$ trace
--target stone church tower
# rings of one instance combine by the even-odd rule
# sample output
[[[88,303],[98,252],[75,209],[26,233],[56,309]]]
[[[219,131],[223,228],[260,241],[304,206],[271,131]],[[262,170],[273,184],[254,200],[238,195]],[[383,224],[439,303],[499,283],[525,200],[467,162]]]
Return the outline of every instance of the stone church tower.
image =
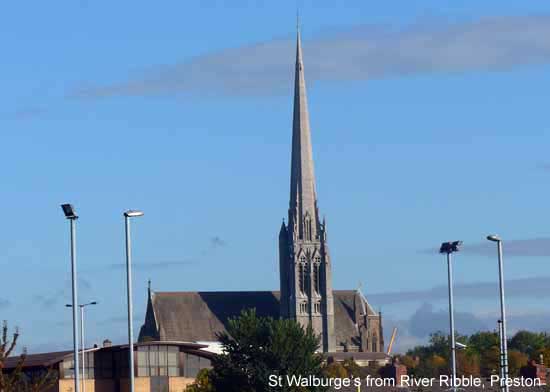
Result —
[[[313,329],[321,338],[321,348],[323,352],[336,352],[336,343],[334,325],[334,306],[330,257],[327,242],[325,221],[320,222],[317,202],[309,118],[300,33],[298,30],[295,71],[294,102],[290,189],[290,200],[288,214],[288,224],[283,223],[280,230],[279,241],[281,307],[280,311],[281,317],[294,319],[304,326],[311,325]]]

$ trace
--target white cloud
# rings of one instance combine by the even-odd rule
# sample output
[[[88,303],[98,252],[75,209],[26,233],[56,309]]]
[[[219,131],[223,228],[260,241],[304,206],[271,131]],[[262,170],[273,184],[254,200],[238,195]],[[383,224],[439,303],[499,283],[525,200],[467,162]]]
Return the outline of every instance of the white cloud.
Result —
[[[446,23],[412,26],[402,29],[387,27],[360,26],[337,33],[332,32],[304,42],[304,54],[307,77],[309,82],[321,80],[367,80],[420,74],[476,71],[480,70],[499,71],[530,64],[546,64],[550,62],[550,15],[535,16],[515,16],[486,18],[475,21],[450,24]],[[182,93],[240,95],[269,94],[290,91],[294,56],[294,39],[277,39],[247,46],[219,51],[168,66],[157,66],[147,72],[144,76],[109,85],[82,88],[71,92],[69,96],[81,98],[97,98],[113,96],[134,96]]]

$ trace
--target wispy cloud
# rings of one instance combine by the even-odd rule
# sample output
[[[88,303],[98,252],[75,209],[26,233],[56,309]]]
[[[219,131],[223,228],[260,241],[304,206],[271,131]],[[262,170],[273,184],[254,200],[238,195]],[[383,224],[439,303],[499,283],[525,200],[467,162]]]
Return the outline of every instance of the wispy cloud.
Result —
[[[33,296],[33,302],[43,308],[47,309],[51,309],[57,306],[61,305],[66,302],[70,299],[71,289],[71,281],[66,281],[63,287],[55,290],[49,293],[45,293],[37,294]],[[86,279],[82,278],[78,278],[78,286],[80,290],[80,293],[85,295],[91,291],[92,287],[91,282]]]
[[[486,18],[473,21],[449,24],[432,22],[400,29],[384,26],[358,26],[349,30],[324,34],[304,42],[305,65],[309,82],[319,81],[366,80],[421,74],[478,71],[501,71],[524,65],[550,63],[550,15],[534,16],[514,16]],[[70,92],[68,96],[78,98],[98,98],[114,96],[135,96],[186,93],[240,95],[270,94],[288,91],[291,87],[294,45],[294,39],[276,39],[247,46],[222,50],[168,66],[158,66],[145,72],[142,76],[111,84],[81,88]]]
[[[413,336],[421,338],[427,336],[431,333],[438,331],[448,331],[449,313],[444,310],[435,310],[431,304],[425,303],[413,314],[409,320],[409,331]],[[487,324],[470,312],[455,312],[455,321],[458,331],[462,334],[471,334],[481,330],[487,330]]]
[[[124,323],[127,323],[127,316],[114,316],[105,319],[96,323],[99,325],[116,325]],[[137,324],[142,323],[146,315],[139,313],[136,314],[134,314],[133,319],[134,323]]]
[[[507,240],[502,242],[503,250],[505,253],[506,257],[512,256],[531,257],[539,257],[550,256],[550,237],[540,237],[539,238],[512,240]],[[493,244],[487,242],[481,243],[463,246],[463,253],[475,254],[487,256],[494,256],[496,252],[494,244]]]
[[[389,335],[394,327],[399,328],[394,352],[404,352],[418,345],[426,344],[431,333],[440,331],[446,334],[449,329],[448,309],[435,309],[430,303],[425,302],[409,318],[399,320],[386,317],[384,321],[385,339],[389,342]],[[541,332],[550,331],[550,314],[542,310],[534,311],[525,312],[509,312],[507,316],[509,337],[520,330],[527,330]],[[455,320],[456,330],[461,334],[472,334],[479,331],[496,330],[496,322],[500,315],[490,313],[476,314],[469,312],[455,312]]]
[[[17,110],[13,113],[13,117],[18,120],[27,120],[35,118],[41,116],[45,111],[43,108],[39,107],[25,107]]]
[[[429,289],[410,291],[398,291],[385,293],[373,294],[368,295],[369,300],[378,305],[391,304],[410,302],[419,302],[432,301],[446,299],[448,295],[447,286],[435,286]],[[549,276],[506,280],[506,295],[510,298],[546,298],[550,297],[550,291],[548,288]],[[455,284],[454,288],[456,297],[478,299],[484,297],[494,296],[498,291],[497,282],[477,282],[479,283],[459,284]]]
[[[219,236],[215,236],[211,238],[210,241],[211,248],[217,248],[224,247],[227,245],[226,241],[219,237]]]
[[[550,163],[545,163],[541,162],[537,164],[536,167],[541,170],[550,171]]]

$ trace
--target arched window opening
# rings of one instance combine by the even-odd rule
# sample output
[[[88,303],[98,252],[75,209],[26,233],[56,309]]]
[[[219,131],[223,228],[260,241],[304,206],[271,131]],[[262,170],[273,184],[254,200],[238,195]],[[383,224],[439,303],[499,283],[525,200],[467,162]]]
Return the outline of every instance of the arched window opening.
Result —
[[[313,268],[313,276],[314,288],[316,293],[320,294],[321,290],[320,289],[320,267],[319,263],[315,262]],[[316,260],[317,262],[317,257]]]
[[[307,286],[308,282],[307,277],[307,265],[305,256],[301,256],[298,270],[299,280],[299,288],[302,294],[303,293],[307,293]]]

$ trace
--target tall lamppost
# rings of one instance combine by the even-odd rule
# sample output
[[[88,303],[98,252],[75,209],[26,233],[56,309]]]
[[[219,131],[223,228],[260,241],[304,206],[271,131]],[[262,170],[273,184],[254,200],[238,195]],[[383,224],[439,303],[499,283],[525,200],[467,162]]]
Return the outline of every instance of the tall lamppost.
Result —
[[[80,320],[81,342],[82,368],[81,378],[82,376],[82,392],[86,391],[86,374],[85,355],[86,357],[85,350],[85,343],[84,312],[84,308],[91,305],[95,305],[98,303],[95,301],[84,304],[78,305],[80,309]],[[72,307],[72,304],[66,304],[66,307]]]
[[[73,310],[72,314],[73,320],[73,350],[74,376],[75,392],[80,392],[80,386],[78,348],[78,336],[77,313],[76,307],[78,302],[77,299],[77,281],[76,258],[76,236],[75,223],[78,218],[73,206],[70,204],[62,204],[61,207],[65,216],[70,222],[70,248],[72,277],[72,304]]]
[[[133,346],[133,325],[132,282],[131,259],[130,221],[130,218],[143,216],[143,212],[136,210],[129,210],[124,212],[125,222],[126,252],[127,282],[128,326],[129,356],[129,368],[130,392],[134,392],[134,359]]]
[[[456,241],[452,242],[445,242],[441,244],[440,251],[441,254],[446,254],[448,269],[448,282],[449,304],[450,335],[451,339],[451,353],[452,375],[452,385],[453,391],[457,391],[456,384],[456,344],[455,337],[454,314],[453,284],[452,267],[452,263],[451,254],[459,251],[459,247],[462,243],[462,241]]]
[[[503,342],[502,335],[502,322],[499,318],[499,320],[497,320],[498,327],[499,345],[499,375],[501,379],[504,377],[503,372],[503,353],[502,340]],[[502,391],[502,386],[501,389]]]
[[[508,360],[507,339],[506,324],[505,307],[504,284],[502,241],[498,235],[487,235],[487,240],[497,243],[499,273],[499,282],[501,317],[501,336],[502,358],[502,375],[500,384],[502,391],[508,392],[509,388],[507,383],[508,373]]]

